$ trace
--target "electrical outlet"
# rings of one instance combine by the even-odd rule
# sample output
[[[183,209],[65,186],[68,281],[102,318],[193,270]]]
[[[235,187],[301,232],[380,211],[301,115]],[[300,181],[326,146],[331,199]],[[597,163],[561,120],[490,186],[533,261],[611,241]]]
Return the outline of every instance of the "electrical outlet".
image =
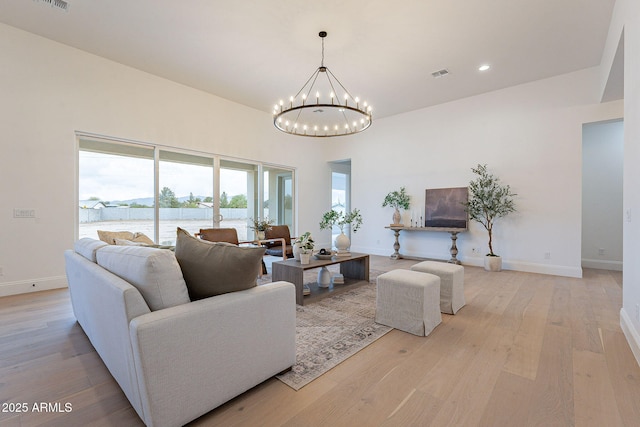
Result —
[[[550,252],[545,252],[544,257],[544,259],[548,259],[547,260],[551,259],[551,255]]]
[[[605,253],[605,249],[603,248],[599,248],[598,251],[598,255],[603,256]]]

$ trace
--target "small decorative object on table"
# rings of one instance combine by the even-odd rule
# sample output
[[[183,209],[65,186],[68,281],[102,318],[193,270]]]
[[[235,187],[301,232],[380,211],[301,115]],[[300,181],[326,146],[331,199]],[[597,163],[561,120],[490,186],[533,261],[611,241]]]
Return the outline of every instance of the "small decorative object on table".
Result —
[[[300,260],[301,264],[310,264],[310,258],[313,252],[314,245],[314,241],[312,237],[310,232],[305,232],[297,239],[295,243],[298,243],[300,248]]]
[[[359,209],[355,209],[349,213],[339,212],[332,210],[327,212],[322,216],[322,220],[319,225],[321,230],[330,229],[335,225],[340,226],[341,234],[337,236],[334,243],[337,249],[336,256],[348,256],[349,254],[350,241],[344,232],[345,225],[350,224],[352,233],[356,233],[363,222]]]
[[[257,218],[251,218],[252,224],[249,228],[251,228],[256,234],[256,239],[261,240],[265,239],[265,231],[270,230],[275,221],[268,218],[261,219]]]
[[[329,250],[322,248],[318,253],[314,254],[314,256],[316,259],[325,260],[331,259],[333,255],[331,250]]]
[[[332,280],[332,284],[343,284],[345,283],[343,274],[338,273],[334,275],[333,275],[331,279]]]
[[[399,209],[407,210],[410,206],[410,196],[406,192],[405,187],[401,187],[400,191],[395,191],[388,193],[383,202],[382,207],[392,206],[395,210],[393,216],[393,223],[389,225],[391,226],[397,227],[402,226],[401,219],[401,215]]]
[[[323,266],[318,273],[317,281],[319,288],[327,288],[331,287],[332,283],[331,278],[331,273],[326,266]],[[323,260],[332,259],[332,254],[331,250],[327,251],[326,249],[322,248],[318,253],[313,256],[317,259]]]

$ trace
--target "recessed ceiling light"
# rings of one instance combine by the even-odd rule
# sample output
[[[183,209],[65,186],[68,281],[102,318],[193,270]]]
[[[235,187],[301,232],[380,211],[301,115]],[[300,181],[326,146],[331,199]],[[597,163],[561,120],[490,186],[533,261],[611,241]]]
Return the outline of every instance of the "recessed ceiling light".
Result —
[[[480,71],[486,71],[490,69],[491,67],[491,66],[487,64],[484,64],[478,67],[479,72]]]

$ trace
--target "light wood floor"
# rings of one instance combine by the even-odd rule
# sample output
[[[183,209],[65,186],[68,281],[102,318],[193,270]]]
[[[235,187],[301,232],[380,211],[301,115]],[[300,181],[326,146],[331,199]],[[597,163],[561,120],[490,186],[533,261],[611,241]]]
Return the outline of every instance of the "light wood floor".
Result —
[[[640,370],[619,327],[619,310],[621,306],[621,273],[586,269],[583,280],[516,272],[488,273],[479,268],[465,267],[465,294],[467,305],[454,316],[443,315],[443,322],[426,339],[395,330],[297,392],[273,378],[191,423],[196,426],[600,426],[640,426]],[[67,426],[94,425],[129,426],[143,425],[74,320],[66,289],[0,298],[0,403],[28,403],[30,412],[21,414],[0,412],[0,426],[63,425]],[[41,402],[72,403],[71,413],[32,413],[32,404]],[[373,256],[370,268],[383,271],[408,266],[416,262]]]

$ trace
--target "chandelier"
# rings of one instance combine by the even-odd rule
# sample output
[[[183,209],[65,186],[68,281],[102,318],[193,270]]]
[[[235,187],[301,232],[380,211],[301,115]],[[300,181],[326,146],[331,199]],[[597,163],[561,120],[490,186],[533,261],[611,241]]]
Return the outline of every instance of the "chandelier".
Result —
[[[281,100],[275,105],[273,110],[274,124],[280,131],[294,135],[313,137],[327,137],[351,135],[365,130],[372,124],[372,107],[351,94],[324,64],[324,38],[328,35],[324,30],[318,34],[322,42],[322,57],[320,66],[315,71],[295,96],[291,96],[287,102]]]

